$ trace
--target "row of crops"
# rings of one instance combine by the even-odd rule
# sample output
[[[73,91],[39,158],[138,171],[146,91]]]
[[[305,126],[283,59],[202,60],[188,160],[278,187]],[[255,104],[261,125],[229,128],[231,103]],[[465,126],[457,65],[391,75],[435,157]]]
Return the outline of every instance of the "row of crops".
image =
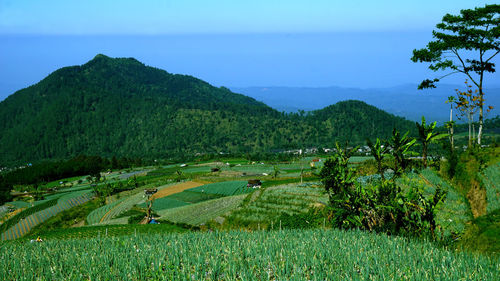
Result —
[[[486,190],[487,209],[487,213],[491,213],[495,210],[500,209],[500,162],[485,169],[480,176],[484,186],[485,186]]]
[[[192,188],[160,198],[154,200],[153,202],[152,209],[157,212],[164,210],[176,208],[223,197],[246,194],[255,190],[247,187],[247,181],[227,181],[225,182],[221,182],[203,185]],[[139,205],[139,207],[146,208],[148,203],[146,202]],[[161,191],[168,191],[168,187]],[[174,189],[177,186],[173,186]]]
[[[291,215],[309,211],[312,204],[321,204],[327,202],[327,198],[321,187],[310,187],[293,185],[275,186],[265,189],[257,198],[253,199],[250,203],[235,210],[231,214],[229,218],[233,222],[242,226],[255,224],[259,224],[263,227],[268,226],[274,221],[283,213],[287,213]]]
[[[165,209],[158,212],[161,219],[165,219],[172,222],[193,225],[200,225],[227,213],[240,205],[247,195],[240,195],[236,196],[230,196],[203,202],[170,209]]]
[[[436,215],[436,222],[444,228],[445,232],[444,234],[447,235],[451,232],[457,233],[461,233],[465,230],[466,223],[472,219],[472,215],[467,200],[460,194],[447,182],[437,175],[436,172],[430,169],[426,169],[421,172],[420,176],[424,178],[426,183],[428,182],[432,185],[426,189],[431,194],[435,193],[435,189],[438,185],[447,191],[446,199],[439,207],[439,209]]]
[[[253,191],[253,189],[247,187],[247,181],[228,181],[224,182],[221,182],[203,185],[195,188],[188,189],[188,191],[202,193],[213,194],[223,196],[230,196],[244,194],[249,193]]]
[[[105,238],[102,231],[100,239],[47,240],[42,243],[6,243],[0,253],[0,279],[5,280],[454,280],[498,280],[499,259],[436,248],[432,243],[413,241],[407,239],[357,231],[327,230],[311,230],[258,231],[250,232],[193,232],[180,234],[134,235],[116,238]]]
[[[16,239],[27,234],[36,226],[63,211],[84,203],[88,201],[92,198],[92,193],[89,191],[85,192],[78,192],[72,195],[66,195],[60,198],[49,201],[52,204],[55,200],[57,204],[48,207],[41,204],[31,208],[40,208],[38,211],[24,217],[1,234],[1,240],[11,240]],[[32,209],[30,208],[26,210]]]

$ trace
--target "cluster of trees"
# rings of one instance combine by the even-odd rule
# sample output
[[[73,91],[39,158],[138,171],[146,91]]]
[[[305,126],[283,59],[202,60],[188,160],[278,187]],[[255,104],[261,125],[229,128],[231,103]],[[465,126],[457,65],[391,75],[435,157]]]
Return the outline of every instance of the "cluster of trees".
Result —
[[[435,84],[445,77],[456,73],[460,73],[470,80],[472,85],[466,81],[466,91],[457,91],[457,100],[452,96],[448,99],[452,110],[454,102],[457,108],[467,119],[469,123],[469,132],[475,112],[479,111],[478,119],[479,123],[477,138],[477,144],[481,145],[484,128],[485,101],[484,82],[486,74],[495,72],[495,64],[492,60],[500,53],[500,4],[492,4],[472,9],[461,10],[459,15],[446,14],[433,32],[434,41],[429,42],[426,47],[413,51],[412,61],[430,63],[429,68],[434,71],[441,71],[450,70],[450,72],[440,77],[432,79],[426,79],[419,85],[419,89],[428,88],[436,88]],[[453,142],[453,128],[452,113],[450,113],[450,121],[448,125],[450,129],[450,141]],[[469,133],[469,147],[472,140],[471,133]],[[492,110],[491,105],[485,111]]]
[[[479,168],[485,160],[472,146],[473,134],[472,122],[475,111],[479,111],[479,127],[476,144],[481,145],[484,123],[485,97],[483,81],[485,74],[495,72],[495,64],[491,61],[500,51],[500,5],[494,4],[479,8],[460,11],[460,15],[445,15],[442,22],[437,25],[438,31],[433,31],[433,36],[436,40],[429,43],[426,48],[413,51],[412,61],[430,63],[429,68],[434,71],[452,70],[447,74],[438,78],[424,80],[419,86],[420,89],[435,87],[435,83],[450,74],[463,73],[477,89],[467,83],[466,91],[457,91],[457,98],[451,97],[446,101],[450,104],[450,121],[447,125],[450,144],[447,171],[451,179],[455,179],[469,187],[463,188],[468,193],[475,185]],[[375,142],[368,141],[371,153],[377,163],[377,169],[380,179],[366,183],[356,181],[354,169],[349,167],[348,162],[353,150],[337,148],[335,155],[326,161],[320,175],[329,196],[330,217],[336,227],[347,228],[360,228],[373,231],[420,236],[428,234],[434,238],[436,228],[435,215],[436,206],[445,198],[446,194],[438,185],[433,196],[425,197],[422,190],[417,186],[411,186],[409,190],[403,191],[394,181],[403,173],[410,163],[405,156],[415,140],[394,130],[391,138],[386,141],[377,138]],[[454,150],[454,134],[453,109],[454,106],[469,120],[469,150],[461,155],[468,164],[460,165],[459,158]],[[429,144],[440,137],[435,130],[436,122],[428,125],[422,117],[422,123],[417,123],[418,138],[422,147],[422,157],[423,167],[427,166],[427,153]],[[388,154],[392,157],[394,175],[388,180],[384,173],[387,167],[383,161]],[[474,212],[476,208],[472,204],[471,208]]]
[[[436,206],[445,198],[446,194],[439,186],[433,196],[426,197],[421,187],[412,185],[409,190],[403,191],[396,183],[396,179],[404,173],[410,166],[408,155],[409,149],[415,144],[416,139],[409,137],[407,133],[402,135],[395,128],[391,137],[385,141],[377,138],[375,142],[368,140],[367,143],[377,164],[377,171],[379,176],[367,182],[357,181],[355,169],[349,166],[349,160],[356,148],[341,148],[338,144],[335,154],[326,161],[320,173],[326,191],[329,197],[329,219],[332,225],[341,228],[356,228],[392,234],[418,236],[427,236],[434,237],[436,228],[435,214]],[[435,127],[424,123],[416,125],[427,129],[431,135],[436,135],[431,131]],[[392,167],[385,165],[384,157],[391,156]],[[429,140],[423,136],[418,139],[423,144]],[[389,167],[392,171],[391,175],[386,173]]]
[[[19,185],[32,185],[36,193],[40,185],[56,180],[77,176],[81,176],[90,175],[88,177],[99,180],[101,171],[109,169],[119,169],[136,166],[140,166],[144,164],[141,159],[119,158],[113,157],[112,159],[108,159],[97,156],[88,156],[80,155],[69,160],[63,161],[48,161],[42,162],[12,171],[0,176],[0,204],[11,199],[10,193],[14,186]]]

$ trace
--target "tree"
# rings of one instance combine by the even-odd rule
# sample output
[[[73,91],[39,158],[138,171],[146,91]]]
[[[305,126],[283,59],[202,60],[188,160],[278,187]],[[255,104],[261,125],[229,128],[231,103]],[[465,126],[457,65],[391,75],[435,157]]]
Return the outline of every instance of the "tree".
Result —
[[[385,179],[384,176],[384,169],[383,164],[382,162],[385,156],[385,155],[388,151],[388,146],[387,144],[383,144],[381,140],[377,137],[375,143],[372,143],[370,139],[367,139],[367,144],[370,148],[370,152],[375,159],[377,163],[377,169],[383,181]]]
[[[449,96],[445,103],[450,103],[450,121],[445,123],[445,126],[448,130],[451,148],[452,152],[454,149],[454,126],[455,122],[453,120],[453,106],[456,102],[457,101],[454,96]]]
[[[405,157],[411,147],[416,143],[416,139],[412,138],[408,136],[409,130],[402,136],[396,128],[394,127],[392,135],[388,143],[392,149],[392,154],[394,157],[395,166],[394,169],[395,175],[400,175],[407,168],[409,160]]]
[[[424,167],[427,167],[427,157],[428,147],[432,140],[438,136],[439,134],[438,132],[434,132],[434,130],[436,126],[436,121],[428,125],[427,126],[425,118],[426,117],[422,116],[422,124],[416,123],[419,135],[419,139],[422,145],[422,158]]]
[[[461,73],[467,76],[479,90],[479,121],[478,144],[481,144],[481,140],[483,129],[483,124],[484,86],[483,82],[485,73],[495,73],[495,65],[492,60],[500,51],[500,5],[496,4],[492,4],[473,9],[461,10],[459,15],[453,15],[447,14],[443,17],[442,22],[435,26],[440,31],[433,31],[433,36],[436,40],[428,43],[426,48],[413,51],[412,61],[430,63],[429,68],[434,71],[440,71],[449,70],[452,71],[439,78],[425,80],[419,85],[418,89],[429,88],[435,88],[435,83],[446,76],[457,73]]]
[[[465,82],[467,90],[462,92],[457,89],[456,91],[458,99],[456,102],[456,107],[459,111],[461,116],[466,116],[468,122],[469,128],[468,141],[468,145],[469,149],[472,146],[475,130],[472,126],[473,124],[474,115],[479,107],[479,95],[477,95],[477,90],[473,92],[471,84],[470,86],[466,80]]]

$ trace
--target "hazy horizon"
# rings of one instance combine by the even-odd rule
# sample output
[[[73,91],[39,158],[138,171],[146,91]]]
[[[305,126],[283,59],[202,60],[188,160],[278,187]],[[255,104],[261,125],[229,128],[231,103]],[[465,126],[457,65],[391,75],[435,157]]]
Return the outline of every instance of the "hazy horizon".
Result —
[[[38,82],[54,71],[62,67],[84,64],[99,53],[114,57],[133,57],[147,65],[163,69],[169,72],[194,76],[216,86],[237,87],[268,87],[272,86],[309,87],[387,88],[405,84],[417,84],[424,79],[440,76],[427,69],[428,64],[411,63],[412,50],[424,47],[432,38],[432,31],[446,13],[457,14],[460,10],[495,2],[491,1],[423,1],[411,3],[392,0],[339,2],[322,0],[312,3],[304,1],[257,0],[250,3],[235,1],[215,0],[208,3],[200,0],[172,1],[145,0],[138,4],[134,1],[124,0],[118,6],[115,2],[90,0],[83,2],[71,2],[59,0],[6,1],[0,2],[0,101],[17,91]],[[462,75],[453,75],[444,79],[443,83],[461,85],[466,77]],[[486,83],[499,85],[498,72],[486,76]]]

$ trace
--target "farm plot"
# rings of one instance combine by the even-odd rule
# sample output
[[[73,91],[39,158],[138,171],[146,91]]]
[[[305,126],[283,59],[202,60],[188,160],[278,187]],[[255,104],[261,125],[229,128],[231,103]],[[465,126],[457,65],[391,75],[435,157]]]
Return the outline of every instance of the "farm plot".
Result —
[[[8,202],[4,204],[10,206],[11,206],[17,209],[22,208],[26,208],[31,206],[31,204],[27,202],[23,201],[15,201],[11,202]]]
[[[230,196],[244,194],[254,191],[255,190],[251,188],[247,188],[247,181],[228,181],[224,182],[221,182],[209,184],[204,185],[189,189],[187,191],[193,192],[206,193],[210,194],[214,194],[222,196]]]
[[[109,221],[130,209],[135,205],[140,203],[141,201],[145,201],[144,194],[140,193],[137,193],[137,194],[127,197],[122,200],[121,200],[116,204],[114,204],[112,208],[108,209],[106,213],[102,216],[99,222],[102,223]]]
[[[485,169],[480,175],[480,177],[486,189],[487,209],[487,213],[490,213],[500,208],[500,162]]]
[[[42,210],[28,216],[21,220],[6,231],[1,234],[1,240],[11,240],[16,239],[27,234],[37,225],[41,223],[63,211],[84,203],[92,199],[92,195],[91,191],[86,193],[76,193],[72,196],[67,195],[63,200],[59,199],[55,205]]]
[[[424,189],[426,195],[430,196],[435,193],[436,186],[440,185],[443,189],[447,191],[447,195],[445,200],[441,205],[436,215],[436,222],[444,228],[445,235],[452,233],[458,234],[463,232],[467,222],[473,218],[467,202],[450,184],[438,176],[435,172],[430,169],[425,169],[419,174],[410,173],[398,181],[403,190],[408,190],[409,186],[419,186]]]
[[[177,184],[164,186],[159,188],[159,191],[152,195],[150,199],[152,200],[168,196],[173,194],[178,193],[191,188],[197,187],[202,185],[202,183],[200,183],[192,181],[186,181],[188,182],[184,182]]]
[[[152,208],[155,212],[158,211],[166,209],[174,208],[187,205],[190,203],[188,203],[174,199],[171,199],[170,196],[166,196],[168,197],[163,197],[155,200],[153,201]],[[139,205],[138,206],[142,208],[147,208],[148,206],[148,202],[146,202]]]
[[[0,280],[23,280],[27,279],[48,280],[80,279],[99,280],[376,280],[498,280],[498,258],[451,251],[444,248],[436,248],[431,242],[415,241],[404,238],[356,231],[330,230],[310,230],[206,232],[196,232],[177,234],[146,234],[134,236],[133,228],[130,236],[104,238],[106,229],[114,227],[107,226],[100,229],[100,239],[48,239],[41,245],[37,243],[10,243],[3,246],[0,254]],[[164,225],[158,225],[147,230],[161,229]]]
[[[220,198],[222,196],[215,194],[203,193],[187,191],[183,191],[183,192],[173,194],[168,196],[163,198],[167,198],[174,199],[176,200],[188,203],[193,204],[209,200]]]
[[[178,223],[184,223],[192,225],[199,225],[207,222],[217,217],[225,214],[231,210],[239,206],[247,195],[242,195],[225,197],[185,206],[166,210],[158,212],[160,219],[166,219],[166,220]]]
[[[126,198],[122,198],[118,200],[117,200],[112,203],[105,205],[90,212],[86,219],[89,225],[93,225],[99,223],[104,216],[112,209],[119,204],[125,200],[126,200]]]
[[[323,192],[323,188],[317,187],[303,187],[296,184],[269,187],[262,191],[261,195],[247,205],[241,207],[235,210],[229,215],[228,219],[237,225],[244,226],[255,225],[259,224],[264,228],[268,226],[283,213],[287,213],[291,215],[309,211],[313,204],[322,204],[327,201],[327,197]]]

